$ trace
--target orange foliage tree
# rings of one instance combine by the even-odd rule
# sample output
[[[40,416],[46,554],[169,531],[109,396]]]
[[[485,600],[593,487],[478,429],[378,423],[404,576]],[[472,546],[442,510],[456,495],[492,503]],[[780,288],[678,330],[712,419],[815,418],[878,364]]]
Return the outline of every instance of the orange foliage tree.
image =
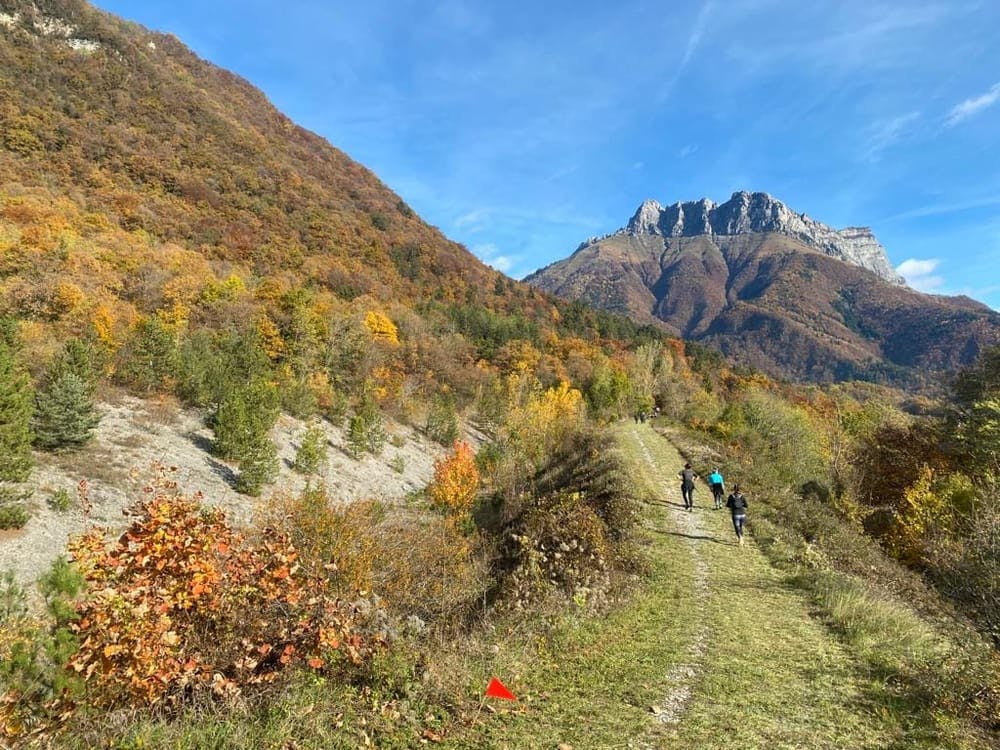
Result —
[[[479,487],[480,477],[471,446],[462,441],[455,441],[452,454],[435,462],[434,478],[428,487],[428,494],[434,504],[455,516],[465,515],[470,512]]]
[[[196,500],[182,496],[163,471],[153,486],[146,489],[149,497],[133,508],[134,522],[116,542],[108,546],[101,530],[93,530],[71,542],[70,550],[89,585],[89,593],[79,606],[75,627],[81,646],[68,665],[84,678],[92,703],[107,706],[173,705],[184,696],[205,692],[224,698],[272,683],[290,666],[302,663],[315,670],[330,670],[338,661],[359,664],[371,650],[356,631],[357,612],[328,595],[324,580],[299,568],[296,549],[286,536],[272,532],[254,544],[228,527],[221,511],[202,509]]]

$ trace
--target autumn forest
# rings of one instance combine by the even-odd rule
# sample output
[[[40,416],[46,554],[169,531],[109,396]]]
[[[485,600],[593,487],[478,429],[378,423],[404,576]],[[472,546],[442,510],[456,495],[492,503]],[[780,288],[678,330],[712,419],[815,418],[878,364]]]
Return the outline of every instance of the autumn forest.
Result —
[[[968,748],[997,741],[1000,686],[1000,522],[995,509],[1000,477],[1000,348],[980,353],[977,363],[918,393],[858,380],[821,385],[777,380],[726,361],[716,352],[578,302],[561,301],[489,268],[426,223],[369,171],[281,114],[250,84],[193,56],[179,41],[100,12],[81,0],[3,3],[13,22],[0,30],[0,528],[10,535],[27,526],[42,498],[32,476],[52,455],[68,461],[91,440],[107,401],[119,393],[198,414],[215,438],[204,450],[233,469],[233,489],[256,503],[253,524],[241,526],[178,478],[169,458],[154,468],[120,529],[94,527],[59,551],[38,585],[0,578],[0,735],[7,744],[140,748],[145,731],[165,746],[232,746],[206,739],[232,716],[265,727],[276,695],[305,695],[345,747],[364,736],[377,746],[408,747],[436,737],[473,738],[464,686],[483,676],[459,654],[495,623],[540,639],[567,611],[599,619],[644,586],[654,568],[643,518],[655,498],[637,479],[613,433],[616,424],[653,425],[705,476],[717,465],[752,489],[754,543],[825,608],[824,592],[849,590],[866,602],[899,601],[930,627],[959,634],[943,659],[906,658],[878,668],[897,709],[968,727]],[[389,422],[412,426],[441,449],[425,489],[392,503],[374,499],[346,505],[314,476],[328,449],[321,426],[344,430],[352,460],[383,453]],[[313,427],[298,444],[293,470],[312,479],[296,494],[281,486],[273,427],[282,413]],[[40,15],[60,18],[99,47],[85,54],[33,24]],[[86,516],[88,466],[77,466],[81,485],[56,501]]]

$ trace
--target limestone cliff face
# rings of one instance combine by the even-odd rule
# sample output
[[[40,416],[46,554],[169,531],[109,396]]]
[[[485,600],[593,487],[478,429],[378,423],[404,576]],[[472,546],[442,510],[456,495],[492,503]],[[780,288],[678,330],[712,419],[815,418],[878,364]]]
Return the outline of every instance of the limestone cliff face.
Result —
[[[779,233],[793,237],[823,253],[871,271],[884,280],[901,286],[905,282],[893,269],[883,248],[868,228],[854,227],[836,230],[803,214],[794,212],[780,201],[765,193],[741,191],[733,194],[729,201],[719,204],[707,199],[691,202],[680,202],[664,207],[655,201],[647,200],[639,208],[625,227],[617,233],[635,235],[649,234],[670,237],[689,237],[703,235],[717,235],[728,236],[758,233]]]

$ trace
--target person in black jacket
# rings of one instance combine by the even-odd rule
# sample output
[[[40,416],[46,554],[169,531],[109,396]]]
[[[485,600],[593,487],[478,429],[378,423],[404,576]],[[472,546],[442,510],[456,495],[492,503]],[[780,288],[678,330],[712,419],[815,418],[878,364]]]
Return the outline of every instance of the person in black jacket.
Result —
[[[685,509],[693,511],[693,494],[695,487],[695,480],[700,477],[691,467],[691,463],[686,463],[684,469],[677,475],[682,479],[681,490]]]
[[[746,499],[741,491],[739,483],[734,486],[733,493],[728,497],[726,505],[731,511],[733,524],[735,529],[739,545],[743,546],[743,532],[748,504]]]

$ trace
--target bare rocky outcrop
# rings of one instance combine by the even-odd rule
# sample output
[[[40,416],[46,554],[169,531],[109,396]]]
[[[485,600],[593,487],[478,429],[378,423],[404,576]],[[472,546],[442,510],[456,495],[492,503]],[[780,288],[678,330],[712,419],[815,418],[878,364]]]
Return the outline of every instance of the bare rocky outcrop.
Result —
[[[638,235],[647,234],[669,237],[692,237],[702,235],[717,235],[728,236],[759,233],[778,233],[790,236],[826,254],[871,271],[884,280],[902,286],[905,280],[893,269],[884,249],[867,227],[853,227],[837,230],[802,213],[797,213],[767,193],[739,191],[733,194],[728,202],[717,204],[706,198],[696,201],[675,203],[665,208],[653,200],[644,201],[626,226],[618,234]]]
[[[295,496],[308,484],[324,486],[332,502],[346,504],[369,498],[388,504],[401,502],[408,494],[423,488],[432,479],[435,462],[446,450],[411,427],[390,420],[385,424],[391,439],[379,455],[352,455],[345,430],[324,420],[317,422],[327,445],[327,457],[316,474],[305,476],[291,469],[308,424],[283,414],[269,434],[279,450],[280,470],[276,483],[267,486],[261,499],[240,494],[234,487],[237,468],[209,453],[213,437],[199,410],[181,408],[171,400],[147,400],[112,392],[110,401],[99,404],[101,420],[89,445],[72,453],[36,453],[32,478],[21,488],[31,495],[27,503],[31,516],[24,529],[0,531],[0,574],[11,569],[20,583],[29,587],[65,549],[68,539],[94,524],[118,531],[130,521],[122,511],[144,495],[143,488],[155,474],[156,464],[174,468],[171,475],[185,494],[201,493],[201,503],[224,510],[229,521],[240,528],[251,524],[256,509],[264,506],[272,495]],[[56,510],[50,500],[58,490],[67,490],[71,499],[68,508]],[[85,512],[77,495],[81,480],[85,482],[90,508]],[[480,436],[467,431],[463,438],[476,445]]]

